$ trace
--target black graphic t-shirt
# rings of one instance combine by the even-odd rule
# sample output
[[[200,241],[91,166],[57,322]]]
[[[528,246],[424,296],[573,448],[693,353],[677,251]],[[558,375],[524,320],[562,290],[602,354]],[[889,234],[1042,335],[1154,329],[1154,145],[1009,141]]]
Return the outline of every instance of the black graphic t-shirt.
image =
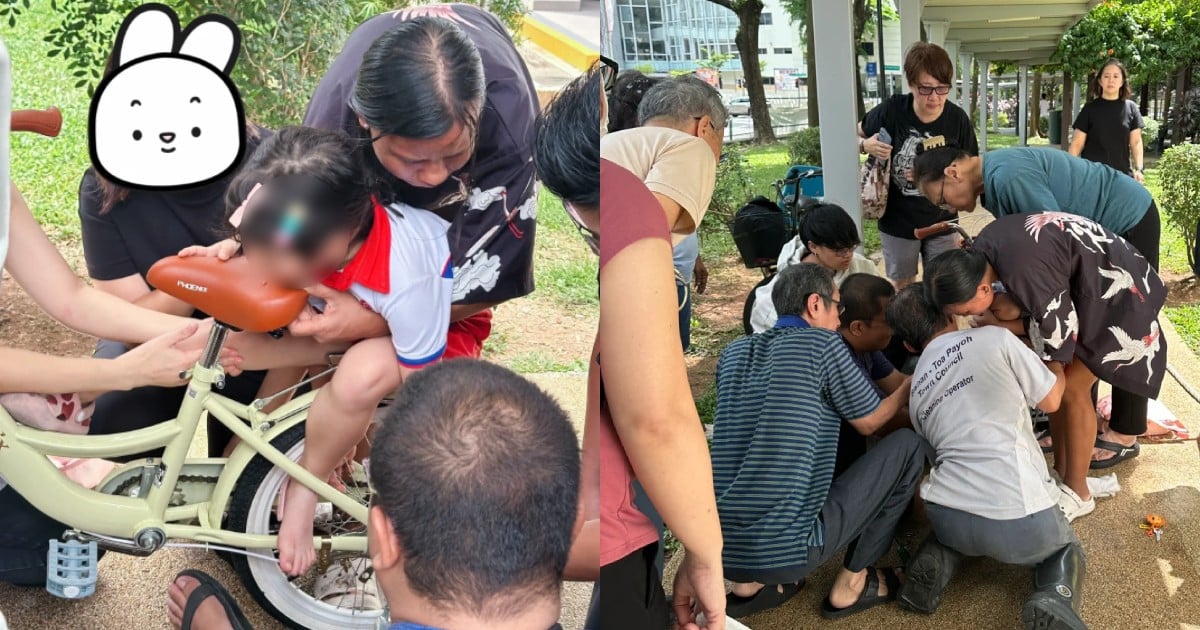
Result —
[[[398,201],[433,211],[438,202],[459,192],[460,181],[469,182],[469,198],[458,213],[443,217],[453,223],[448,232],[454,267],[455,285],[453,296],[455,303],[501,302],[528,294],[533,290],[532,266],[537,200],[532,153],[533,126],[539,110],[535,87],[526,66],[505,29],[489,12],[467,4],[421,6],[380,14],[357,27],[316,88],[303,120],[306,126],[344,131],[359,138],[363,132],[349,103],[364,54],[377,39],[404,20],[428,14],[456,23],[476,46],[484,64],[486,95],[474,154],[465,167],[437,188],[416,188],[396,179],[392,183]]]
[[[943,135],[946,145],[965,149],[974,154],[978,154],[978,141],[969,117],[962,109],[953,103],[946,101],[941,117],[929,123],[923,123],[915,114],[912,94],[894,95],[868,112],[861,122],[862,129],[869,138],[884,128],[892,138],[892,151],[890,163],[890,183],[885,214],[879,221],[880,231],[891,236],[913,240],[914,229],[922,228],[953,217],[923,197],[916,185],[908,179],[916,156],[917,148],[925,139]]]
[[[1143,128],[1143,121],[1137,104],[1130,100],[1124,99],[1107,100],[1102,98],[1097,98],[1086,104],[1081,110],[1073,124],[1073,128],[1087,134],[1081,155],[1085,159],[1104,164],[1126,174],[1131,174],[1130,153],[1130,131]]]

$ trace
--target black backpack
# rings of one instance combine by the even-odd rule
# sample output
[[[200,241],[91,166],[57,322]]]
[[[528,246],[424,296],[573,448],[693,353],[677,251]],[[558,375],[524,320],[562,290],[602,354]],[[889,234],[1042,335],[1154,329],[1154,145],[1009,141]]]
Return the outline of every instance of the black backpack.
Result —
[[[729,223],[729,228],[736,246],[747,268],[756,268],[774,265],[784,245],[792,236],[785,213],[777,204],[762,196],[757,196],[735,212],[733,219]]]

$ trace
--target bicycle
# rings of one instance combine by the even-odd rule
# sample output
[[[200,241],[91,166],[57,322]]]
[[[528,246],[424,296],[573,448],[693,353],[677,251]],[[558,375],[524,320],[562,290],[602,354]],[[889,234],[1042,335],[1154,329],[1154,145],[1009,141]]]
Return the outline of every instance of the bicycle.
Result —
[[[280,288],[256,279],[243,262],[171,257],[154,265],[147,279],[152,286],[210,315],[214,321],[199,362],[192,368],[178,416],[150,427],[104,436],[75,435],[43,431],[19,424],[0,407],[0,476],[41,512],[69,526],[63,538],[130,555],[148,556],[168,545],[202,547],[230,552],[229,560],[247,589],[267,612],[288,626],[315,629],[373,629],[388,619],[381,593],[376,603],[367,601],[363,588],[354,589],[354,601],[331,604],[318,600],[312,589],[327,570],[342,570],[365,588],[375,580],[367,554],[366,527],[371,490],[363,466],[357,462],[339,490],[297,464],[305,443],[305,421],[316,392],[306,392],[269,413],[261,411],[269,403],[331,373],[336,366],[284,390],[244,406],[213,391],[223,386],[225,374],[217,360],[230,331],[270,333],[283,329],[296,318],[307,303],[306,291]],[[319,507],[314,526],[318,563],[307,575],[292,579],[282,573],[274,556],[278,519],[273,515],[276,498],[288,477],[314,491],[327,509]],[[162,456],[121,464],[92,491],[73,483],[47,457],[112,458],[164,448]],[[227,458],[188,458],[188,451],[202,418],[214,418],[241,440]],[[21,112],[21,125],[14,116],[14,129],[56,133],[62,117],[55,110]]]

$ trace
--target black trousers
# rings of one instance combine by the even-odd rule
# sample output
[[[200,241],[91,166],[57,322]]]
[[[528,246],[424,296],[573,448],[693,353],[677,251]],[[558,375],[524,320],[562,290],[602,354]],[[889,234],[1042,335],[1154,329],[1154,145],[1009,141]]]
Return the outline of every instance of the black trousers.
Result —
[[[1112,394],[1112,410],[1110,424],[1112,430],[1125,435],[1140,435],[1146,431],[1148,401],[1145,397],[1114,387]],[[1157,272],[1159,266],[1159,252],[1161,236],[1161,221],[1156,204],[1152,201],[1147,211],[1139,223],[1121,236],[1138,250]],[[1098,390],[1094,390],[1093,399],[1095,399]]]
[[[0,529],[0,582],[27,586],[44,585],[46,580],[47,555],[50,539],[58,539],[69,527],[41,513],[12,488],[7,486],[0,490],[0,512],[5,526]]]
[[[88,434],[104,435],[124,432],[148,427],[177,416],[187,388],[182,386],[173,388],[153,387],[142,387],[127,391],[116,391],[105,393],[97,399]],[[224,389],[218,391],[223,395],[245,404],[254,400],[265,376],[265,371],[242,372],[238,377],[227,377]],[[227,428],[211,417],[208,421],[208,451],[210,456],[218,457],[233,436]],[[127,351],[123,343],[101,340],[93,356],[100,358],[115,358]],[[135,454],[117,459],[124,461],[161,455],[160,449],[151,453]]]
[[[640,549],[617,561],[601,567],[600,577],[595,586],[599,591],[599,606],[591,608],[586,627],[607,630],[658,630],[667,628],[669,622],[670,606],[663,589],[661,575],[654,565],[659,545],[655,543]]]

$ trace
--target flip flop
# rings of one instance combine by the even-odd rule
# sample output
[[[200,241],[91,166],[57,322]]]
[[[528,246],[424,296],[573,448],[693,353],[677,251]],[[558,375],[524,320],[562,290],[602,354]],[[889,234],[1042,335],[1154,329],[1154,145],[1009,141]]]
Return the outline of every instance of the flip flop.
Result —
[[[751,597],[743,597],[731,593],[727,593],[726,616],[733,618],[744,617],[780,606],[796,595],[804,585],[804,579],[799,582],[779,585],[766,585]]]
[[[230,593],[214,578],[203,572],[196,570],[189,569],[180,572],[176,577],[176,581],[181,577],[191,577],[200,583],[188,596],[182,616],[181,630],[191,630],[193,617],[202,603],[211,596],[220,603],[226,614],[230,625],[233,630],[253,630],[252,626]]]
[[[838,608],[832,605],[828,597],[824,599],[821,609],[821,616],[827,619],[840,619],[886,603],[895,599],[901,587],[900,580],[895,567],[879,569],[869,566],[867,570],[866,582],[860,596],[854,604],[843,608]],[[884,595],[879,595],[879,587],[878,576],[879,571],[883,572],[888,592]]]
[[[1091,460],[1089,467],[1094,470],[1110,468],[1124,461],[1135,458],[1140,454],[1140,445],[1136,440],[1132,446],[1127,446],[1117,443],[1103,440],[1098,437],[1095,442],[1095,447],[1110,451],[1116,454],[1112,457],[1104,460]]]

